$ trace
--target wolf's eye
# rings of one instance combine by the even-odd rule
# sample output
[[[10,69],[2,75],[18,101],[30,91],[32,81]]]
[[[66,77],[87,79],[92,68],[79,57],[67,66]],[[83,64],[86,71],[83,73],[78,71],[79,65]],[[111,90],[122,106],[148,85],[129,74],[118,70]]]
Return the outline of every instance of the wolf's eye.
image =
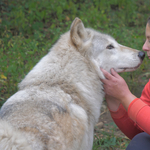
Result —
[[[111,45],[109,45],[105,48],[109,49],[113,49],[114,47],[114,46],[110,44]]]

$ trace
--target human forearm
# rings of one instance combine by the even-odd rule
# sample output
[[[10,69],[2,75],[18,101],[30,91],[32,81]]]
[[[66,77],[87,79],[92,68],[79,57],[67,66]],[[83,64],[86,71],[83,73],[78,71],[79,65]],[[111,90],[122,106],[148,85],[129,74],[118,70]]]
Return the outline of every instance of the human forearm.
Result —
[[[105,98],[107,103],[108,108],[113,111],[117,111],[119,107],[120,104],[122,103],[122,104],[127,111],[130,104],[136,97],[137,96],[135,96],[131,93],[127,94],[126,96],[122,97],[123,98],[119,100],[106,94]]]

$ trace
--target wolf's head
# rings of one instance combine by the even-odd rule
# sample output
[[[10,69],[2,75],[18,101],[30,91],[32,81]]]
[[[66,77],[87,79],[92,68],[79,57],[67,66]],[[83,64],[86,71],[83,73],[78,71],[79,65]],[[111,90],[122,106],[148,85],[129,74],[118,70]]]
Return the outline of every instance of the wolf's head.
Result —
[[[85,28],[83,23],[82,22],[79,18],[75,18],[71,26],[70,33],[70,37],[72,42],[78,51],[83,55],[89,59],[91,63],[95,68],[95,69],[99,75],[100,78],[104,78],[104,77],[100,69],[100,66],[109,72],[111,68],[113,68],[118,72],[133,71],[137,69],[140,65],[141,64],[143,59],[144,59],[145,53],[125,46],[121,45],[115,41],[115,39],[110,36],[106,34],[103,34],[92,29],[86,28]]]

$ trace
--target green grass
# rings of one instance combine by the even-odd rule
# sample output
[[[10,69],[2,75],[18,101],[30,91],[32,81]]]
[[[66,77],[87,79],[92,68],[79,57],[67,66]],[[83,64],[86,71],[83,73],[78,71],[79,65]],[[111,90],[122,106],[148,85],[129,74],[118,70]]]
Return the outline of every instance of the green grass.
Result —
[[[105,124],[105,126],[108,126],[106,130],[106,128],[98,129],[97,128],[94,136],[93,150],[117,150],[115,149],[119,150],[123,149],[125,150],[130,141],[129,139],[124,136],[117,135],[120,133],[118,132],[117,134],[118,129],[119,130],[117,126],[116,126],[114,122],[112,122],[108,124]]]
[[[104,0],[61,0],[63,1],[55,0],[2,0],[0,3],[0,105],[2,105],[11,95],[17,91],[17,85],[39,60],[48,52],[50,48],[59,37],[63,33],[69,30],[71,23],[75,17],[79,17],[84,23],[86,27],[90,27],[95,29],[109,34],[113,36],[120,44],[128,46],[137,49],[141,50],[145,39],[144,31],[145,29],[146,21],[149,15],[150,9],[150,0],[129,0],[131,1],[123,0],[112,0],[108,1]],[[140,92],[144,85],[141,82],[141,87],[140,91],[136,90],[139,84],[139,76],[142,80],[147,81],[148,76],[143,76],[150,71],[148,63],[148,59],[146,58],[141,67],[137,71],[130,73],[126,73],[120,74],[124,77],[133,93],[140,95]],[[99,138],[94,142],[95,150],[99,143],[105,147],[107,145],[111,147],[106,141],[113,141],[110,143],[115,144],[121,140],[116,137],[111,137],[109,136],[98,142]]]
[[[111,135],[106,132],[104,132],[100,133],[106,136],[101,138],[100,138],[97,136],[95,136],[95,139],[93,145],[93,150],[117,150],[115,149],[121,150],[125,150],[129,143],[129,139],[128,141],[127,139],[118,137],[113,134],[111,134]]]

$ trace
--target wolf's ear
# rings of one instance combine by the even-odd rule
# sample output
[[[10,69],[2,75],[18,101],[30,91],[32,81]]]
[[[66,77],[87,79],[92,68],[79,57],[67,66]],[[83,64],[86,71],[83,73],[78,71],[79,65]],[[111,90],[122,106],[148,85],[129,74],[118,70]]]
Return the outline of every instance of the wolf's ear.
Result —
[[[73,43],[77,48],[81,48],[83,43],[87,37],[87,33],[85,29],[84,25],[80,19],[79,18],[75,18],[73,22],[72,23],[70,31],[70,36]]]

